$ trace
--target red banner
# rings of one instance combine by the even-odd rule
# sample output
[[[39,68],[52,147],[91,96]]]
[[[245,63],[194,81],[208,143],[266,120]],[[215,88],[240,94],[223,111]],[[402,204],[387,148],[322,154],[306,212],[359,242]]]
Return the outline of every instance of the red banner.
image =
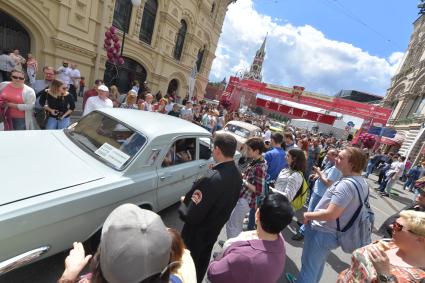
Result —
[[[306,119],[326,124],[334,125],[333,124],[336,118],[335,116],[328,115],[314,112],[285,105],[259,98],[256,98],[256,105],[265,108],[265,109],[281,113],[286,116],[293,118],[297,118]]]

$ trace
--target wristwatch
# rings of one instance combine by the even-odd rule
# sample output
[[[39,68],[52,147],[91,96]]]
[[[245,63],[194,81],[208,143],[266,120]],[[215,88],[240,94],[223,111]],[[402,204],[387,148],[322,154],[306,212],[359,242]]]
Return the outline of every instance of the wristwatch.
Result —
[[[382,283],[387,282],[391,283],[398,282],[397,278],[394,275],[390,274],[379,274],[377,275],[378,281],[378,282]]]

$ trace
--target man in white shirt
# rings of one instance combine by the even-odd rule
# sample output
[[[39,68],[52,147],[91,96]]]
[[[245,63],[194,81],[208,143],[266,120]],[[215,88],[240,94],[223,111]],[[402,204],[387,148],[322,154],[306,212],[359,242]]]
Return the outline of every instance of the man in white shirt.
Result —
[[[187,101],[185,106],[181,109],[181,118],[190,121],[194,120],[193,119],[192,103],[193,102]]]
[[[76,68],[77,66],[77,64],[73,63],[72,65],[71,63],[70,72],[71,83],[69,86],[69,93],[73,96],[75,101],[77,101],[77,89],[79,85],[79,81],[81,77],[81,75],[80,71]]]
[[[399,158],[392,163],[390,168],[386,174],[387,182],[386,186],[385,187],[385,191],[380,193],[383,196],[387,196],[389,198],[392,187],[397,180],[403,175],[404,169],[404,162],[406,158],[404,156],[400,156]]]
[[[99,95],[88,98],[84,109],[83,116],[84,116],[95,110],[103,108],[113,108],[113,101],[108,98],[109,94],[109,88],[104,85],[100,85],[98,88],[98,94]]]
[[[167,101],[167,103],[165,107],[166,114],[167,113],[169,113],[173,108],[174,103],[173,102],[173,98],[171,96],[167,96],[169,97],[166,97]]]
[[[56,77],[57,79],[62,81],[64,84],[68,86],[72,84],[71,75],[71,69],[67,66],[69,65],[68,62],[64,61],[63,60],[63,65],[56,70],[57,75]]]
[[[264,141],[266,142],[270,142],[271,138],[271,133],[270,128],[267,124],[265,127],[265,131],[263,135]]]

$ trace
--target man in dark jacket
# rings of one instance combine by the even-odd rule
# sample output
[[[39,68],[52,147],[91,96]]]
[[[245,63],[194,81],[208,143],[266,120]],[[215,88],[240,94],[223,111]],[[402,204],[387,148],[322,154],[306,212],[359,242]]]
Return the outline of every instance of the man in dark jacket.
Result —
[[[233,159],[236,150],[237,142],[233,136],[226,134],[219,134],[215,137],[212,155],[217,164],[208,172],[206,176],[195,182],[191,190],[187,193],[179,210],[180,216],[184,222],[184,226],[182,232],[182,237],[187,247],[191,252],[192,257],[195,264],[198,282],[202,282],[204,276],[208,266],[213,246],[222,228],[229,218],[232,211],[238,200],[242,184],[242,177]]]
[[[394,222],[399,216],[400,211],[405,210],[425,211],[425,188],[420,188],[422,189],[418,189],[419,193],[416,198],[415,202],[405,207],[401,210],[395,214],[389,217],[381,226],[378,231],[378,234],[384,237],[385,238],[391,238],[392,236],[392,228],[391,226]]]

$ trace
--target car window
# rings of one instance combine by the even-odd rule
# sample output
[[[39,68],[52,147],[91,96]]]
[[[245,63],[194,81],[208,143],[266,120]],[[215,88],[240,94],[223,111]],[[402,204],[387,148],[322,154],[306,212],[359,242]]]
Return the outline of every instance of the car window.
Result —
[[[211,158],[212,153],[213,143],[211,139],[209,138],[200,138],[200,147],[199,158],[205,160],[207,160]]]
[[[231,124],[227,124],[224,129],[226,131],[231,132],[239,136],[244,138],[248,138],[250,135],[250,131],[246,129],[236,125]]]
[[[65,130],[65,132],[70,139],[77,144],[109,166],[119,170],[125,167],[132,159],[139,152],[146,142],[146,138],[144,136],[115,119],[99,112],[93,112],[82,118],[76,125]]]
[[[166,154],[162,163],[162,167],[167,167],[189,162],[196,159],[196,138],[184,138],[178,140],[174,142]]]

